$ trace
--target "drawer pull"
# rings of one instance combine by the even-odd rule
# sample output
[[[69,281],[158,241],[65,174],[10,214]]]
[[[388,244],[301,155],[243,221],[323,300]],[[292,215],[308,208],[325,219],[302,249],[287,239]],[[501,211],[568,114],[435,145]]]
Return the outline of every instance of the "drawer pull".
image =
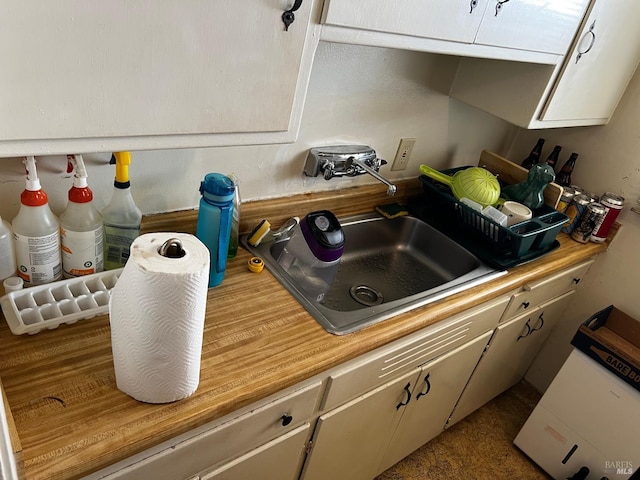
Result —
[[[530,306],[530,302],[526,301],[527,302],[523,302],[522,305],[524,309],[526,309]]]
[[[405,385],[404,390],[406,392],[407,396],[406,402],[402,402],[402,400],[398,405],[397,403],[396,409],[398,410],[403,406],[404,406],[408,405],[411,399],[410,382]]]
[[[533,328],[531,329],[531,333],[532,333],[539,330],[543,328],[544,325],[543,312],[542,312],[539,317],[539,325],[537,328]]]
[[[573,281],[573,283],[577,285],[578,284],[580,283],[581,279],[582,278],[574,278]]]
[[[293,6],[282,14],[282,20],[285,26],[285,31],[288,31],[290,25],[295,21],[295,17],[294,12],[300,8],[302,4],[302,0],[295,0]]]
[[[525,325],[527,330],[525,334],[518,337],[516,341],[518,341],[521,339],[525,338],[531,334],[532,333],[532,329],[530,325],[530,319],[527,319],[527,321]]]
[[[284,414],[281,418],[281,422],[282,426],[287,426],[292,422],[293,418],[292,416],[288,414]]]
[[[429,373],[425,376],[424,381],[426,385],[426,390],[423,392],[419,392],[417,396],[416,395],[416,400],[418,400],[421,396],[425,396],[430,392],[431,386],[429,379],[430,373]]]

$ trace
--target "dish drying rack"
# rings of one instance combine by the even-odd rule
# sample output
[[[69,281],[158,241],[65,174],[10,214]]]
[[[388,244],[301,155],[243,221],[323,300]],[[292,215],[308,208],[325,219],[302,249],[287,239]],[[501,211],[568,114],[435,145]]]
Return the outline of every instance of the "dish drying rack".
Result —
[[[117,281],[123,269],[121,268],[74,278],[26,288],[8,293],[0,298],[0,304],[9,328],[14,335],[28,334],[32,335],[46,329],[54,329],[63,324],[73,324],[79,320],[92,318],[107,313],[111,292]]]
[[[549,184],[544,192],[544,204],[534,211],[534,215],[531,219],[508,227],[502,226],[456,199],[449,188],[421,174],[419,178],[423,187],[423,196],[409,209],[413,214],[426,221],[467,248],[487,263],[500,268],[510,268],[541,257],[559,247],[559,243],[556,238],[562,227],[569,218],[555,209],[562,192],[562,187],[554,183]],[[528,171],[504,158],[486,150],[481,153],[478,165],[487,169],[498,176],[501,185],[517,183],[527,178]],[[442,171],[449,176],[466,167],[460,167]]]

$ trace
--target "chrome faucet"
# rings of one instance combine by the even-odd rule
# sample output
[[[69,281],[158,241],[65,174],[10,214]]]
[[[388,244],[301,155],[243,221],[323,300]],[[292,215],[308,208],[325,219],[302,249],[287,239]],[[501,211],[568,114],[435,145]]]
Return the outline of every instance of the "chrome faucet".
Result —
[[[378,158],[375,151],[371,147],[363,145],[337,145],[313,148],[309,150],[304,169],[304,174],[311,177],[322,174],[326,181],[334,177],[362,175],[368,173],[387,186],[387,195],[392,196],[396,193],[396,186],[380,175],[379,170],[381,166],[387,164],[386,160]]]

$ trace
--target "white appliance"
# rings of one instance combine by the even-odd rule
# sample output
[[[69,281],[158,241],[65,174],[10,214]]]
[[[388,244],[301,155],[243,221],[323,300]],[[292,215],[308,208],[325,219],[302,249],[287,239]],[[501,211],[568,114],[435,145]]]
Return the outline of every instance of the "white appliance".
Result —
[[[591,470],[587,479],[599,480],[603,477],[613,480],[628,479],[640,466],[640,392],[617,377],[578,350],[574,349],[513,442],[536,463],[555,479],[568,479],[584,465]]]

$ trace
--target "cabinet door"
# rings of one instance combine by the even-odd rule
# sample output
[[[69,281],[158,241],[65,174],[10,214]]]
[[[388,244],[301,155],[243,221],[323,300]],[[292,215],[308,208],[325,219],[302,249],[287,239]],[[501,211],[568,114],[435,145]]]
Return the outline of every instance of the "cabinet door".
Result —
[[[386,0],[369,0],[362,2],[354,2],[350,0],[326,0],[324,8],[323,23],[332,25],[399,34],[469,43],[473,43],[474,38],[488,0],[405,0],[401,2]]]
[[[54,154],[57,146],[52,140],[85,139],[78,148],[59,152],[110,151],[116,138],[127,137],[119,144],[124,150],[141,146],[152,148],[249,142],[239,136],[248,133],[259,135],[297,131],[297,126],[291,124],[298,83],[305,89],[308,78],[299,79],[304,52],[309,56],[309,71],[314,48],[304,51],[313,1],[305,1],[295,15],[295,21],[286,32],[281,17],[289,3],[278,0],[247,0],[240,3],[229,0],[206,1],[196,0],[157,2],[152,0],[95,2],[72,0],[45,2],[28,0],[21,2],[1,2],[0,7],[0,52],[4,73],[0,78],[0,153],[15,152],[19,141],[30,140],[29,148],[39,139]],[[226,135],[221,141],[203,134]],[[177,135],[177,139],[164,136]]]
[[[601,123],[606,123],[615,109],[635,70],[640,58],[640,30],[637,25],[640,20],[640,3],[636,0],[619,0],[613,3],[601,0],[596,0],[567,59],[559,78],[542,114],[542,120],[549,121],[575,119],[602,119]]]
[[[447,418],[460,395],[493,332],[488,332],[473,341],[423,366],[421,370],[420,379],[415,388],[412,400],[407,406],[400,422],[390,442],[377,473],[381,473],[423,445],[443,431]]]
[[[451,425],[477,409],[521,380],[540,348],[555,325],[560,319],[569,302],[570,298],[575,291],[570,291],[533,310],[498,327],[490,341],[485,352],[473,373],[447,425]]]
[[[318,420],[312,448],[303,471],[302,480],[371,480],[375,475],[383,450],[387,446],[389,439],[403,412],[403,405],[409,401],[419,375],[419,371],[414,370],[356,399],[321,416]]]
[[[589,2],[588,0],[568,0],[549,2],[542,2],[538,0],[521,0],[515,1],[491,0],[487,6],[484,16],[476,37],[475,42],[480,44],[530,50],[564,55],[568,49],[580,24]]]
[[[245,480],[250,479],[273,480],[296,480],[298,476],[303,453],[305,448],[305,439],[310,428],[310,424],[306,424],[266,444],[211,472],[197,476],[201,480]]]

